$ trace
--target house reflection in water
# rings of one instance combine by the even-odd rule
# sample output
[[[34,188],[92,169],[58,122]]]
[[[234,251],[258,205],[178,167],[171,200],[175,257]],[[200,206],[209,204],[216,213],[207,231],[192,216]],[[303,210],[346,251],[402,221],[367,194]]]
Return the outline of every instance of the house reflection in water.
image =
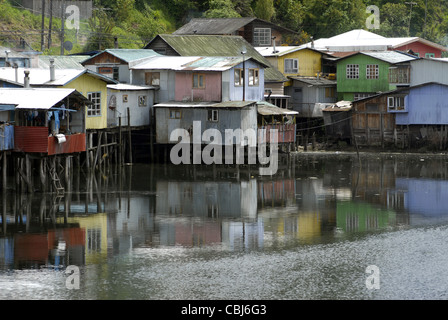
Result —
[[[424,178],[396,178],[396,188],[389,192],[397,195],[401,195],[404,209],[409,213],[409,224],[413,225],[430,224],[448,221],[448,198],[446,195],[446,190],[448,190],[448,181]]]
[[[157,194],[156,203],[156,216],[162,217],[159,223],[160,239],[160,245],[171,245],[198,246],[223,242],[233,248],[236,242],[240,246],[259,247],[261,243],[248,240],[254,237],[254,230],[258,230],[257,213],[257,205],[256,180],[252,179],[247,181],[167,181],[161,180],[156,183]]]

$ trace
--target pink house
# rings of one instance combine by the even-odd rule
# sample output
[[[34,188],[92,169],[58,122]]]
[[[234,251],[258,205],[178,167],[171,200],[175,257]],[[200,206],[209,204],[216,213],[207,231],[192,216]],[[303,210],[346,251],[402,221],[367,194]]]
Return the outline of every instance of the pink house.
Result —
[[[175,96],[175,101],[211,101],[220,102],[222,99],[222,72],[210,72],[198,71],[196,72],[177,72],[175,76],[176,87]]]

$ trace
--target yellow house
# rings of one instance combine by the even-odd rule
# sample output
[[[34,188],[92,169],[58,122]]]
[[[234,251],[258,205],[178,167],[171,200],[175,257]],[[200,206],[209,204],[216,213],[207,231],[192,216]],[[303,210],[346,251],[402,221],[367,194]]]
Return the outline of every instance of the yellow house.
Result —
[[[78,216],[68,217],[66,222],[79,224],[79,227],[85,231],[85,262],[87,265],[101,262],[107,258],[107,239],[108,235],[107,220],[107,213],[96,213],[85,216]],[[58,221],[62,223],[65,222],[63,217],[60,217]]]
[[[86,108],[86,129],[102,129],[107,128],[107,114],[108,110],[107,105],[107,84],[116,84],[118,82],[95,72],[85,69],[82,74],[81,74],[62,87],[67,88],[73,88],[80,92],[94,103]]]
[[[270,46],[268,47],[256,47],[257,51],[266,58],[270,63],[287,77],[290,76],[300,76],[315,77],[317,73],[322,72],[322,55],[324,54],[311,48],[307,48],[296,46]],[[286,86],[291,85],[289,81],[284,85]]]
[[[1,78],[14,81],[30,87],[47,87],[68,88],[75,89],[93,102],[86,109],[86,129],[102,129],[107,128],[107,114],[108,110],[107,105],[107,84],[118,84],[116,80],[87,69],[56,69],[52,63],[49,69],[35,68],[20,68],[16,69],[12,68],[0,68]],[[28,79],[25,79],[24,72],[29,72]]]

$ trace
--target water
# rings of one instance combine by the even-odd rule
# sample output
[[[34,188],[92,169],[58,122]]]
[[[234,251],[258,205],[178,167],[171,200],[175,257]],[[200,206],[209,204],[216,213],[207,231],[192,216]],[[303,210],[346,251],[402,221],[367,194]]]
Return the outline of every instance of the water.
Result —
[[[122,171],[89,176],[81,172],[75,175],[72,192],[57,200],[48,194],[17,195],[13,191],[3,194],[0,241],[0,299],[113,299],[182,300],[261,299],[270,300],[327,299],[448,299],[448,161],[443,155],[362,155],[360,163],[355,155],[316,155],[293,156],[290,162],[283,161],[275,177],[261,177],[255,167],[182,167],[166,165],[137,165],[125,167]],[[366,272],[366,267],[376,265],[379,271],[374,282],[379,288],[369,289],[366,282],[372,274]],[[74,274],[66,273],[68,265],[79,269],[79,288],[75,288]]]

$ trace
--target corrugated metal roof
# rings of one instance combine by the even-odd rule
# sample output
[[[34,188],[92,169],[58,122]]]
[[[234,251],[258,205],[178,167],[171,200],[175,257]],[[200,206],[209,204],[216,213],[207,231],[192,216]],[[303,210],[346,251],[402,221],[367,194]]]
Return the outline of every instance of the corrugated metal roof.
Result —
[[[265,24],[269,25],[273,28],[284,32],[293,33],[297,33],[296,31],[277,25],[271,22],[254,17],[242,17],[238,18],[193,18],[186,24],[174,32],[172,34],[179,35],[229,35],[234,33],[248,24],[254,21]]]
[[[253,105],[257,102],[253,101],[238,101],[214,102],[186,102],[171,101],[167,102],[161,103],[154,105],[155,108],[159,107],[182,108],[243,108],[247,106]]]
[[[169,107],[170,108],[192,108],[199,107],[197,108],[205,107],[209,107],[213,106],[217,103],[215,102],[187,102],[171,101],[167,101],[169,102],[165,102],[154,105],[153,107],[156,108],[160,107],[163,108]]]
[[[128,63],[133,61],[160,55],[154,51],[149,49],[107,49],[103,51],[102,51],[91,57],[89,57],[82,62],[83,64],[88,62],[89,60],[94,58],[106,52],[114,56],[123,61]]]
[[[287,78],[279,71],[270,64],[268,60],[264,57],[251,45],[241,36],[229,36],[207,35],[183,35],[163,34],[157,36],[145,47],[147,47],[154,41],[159,38],[163,40],[181,56],[218,56],[235,57],[240,56],[243,49],[247,50],[246,57],[251,57],[255,60],[268,66],[265,70],[265,82],[286,82]]]
[[[409,61],[413,60],[418,59],[418,57],[403,53],[395,51],[385,51],[381,52],[362,52],[360,53],[392,64]]]
[[[84,69],[84,66],[80,63],[90,57],[85,55],[75,56],[50,56],[42,55],[37,59],[39,59],[38,64],[38,68],[46,69],[50,69],[50,60],[53,59],[54,61],[54,65],[56,69]]]
[[[85,102],[90,101],[74,89],[58,88],[0,88],[0,104],[15,104],[17,109],[49,109],[70,95],[76,95],[76,97],[85,101]]]
[[[298,46],[276,46],[274,51],[274,46],[268,46],[266,47],[255,47],[255,48],[259,53],[265,57],[280,56],[281,56],[294,52],[301,50],[307,49],[312,50],[311,48],[307,48]]]
[[[29,75],[30,81],[30,85],[35,86],[44,85],[59,86],[63,86],[69,83],[84,74],[88,74],[107,83],[118,83],[118,81],[95,72],[84,68],[82,69],[55,69],[55,81],[50,81],[50,69],[30,68],[17,68],[18,75],[17,82],[23,85],[24,81],[24,70],[30,71]],[[14,68],[0,68],[0,78],[5,79],[11,81],[15,81],[16,74]]]
[[[120,83],[121,84],[117,84],[107,85],[107,88],[115,90],[133,91],[155,89],[155,87],[151,86],[143,86],[135,85]]]
[[[199,59],[201,57],[193,56],[158,56],[145,61],[130,67],[130,69],[137,69],[141,70],[141,69],[164,70],[174,70],[178,69],[183,65]]]
[[[338,81],[334,80],[330,80],[322,77],[319,78],[315,77],[304,77],[296,76],[292,76],[288,78],[306,83],[310,85],[320,86],[331,85],[336,85]]]
[[[243,27],[257,18],[251,17],[246,17],[244,18],[196,18],[192,19],[186,24],[174,32],[172,34],[181,35],[191,35],[195,34],[202,35],[219,35],[230,34]]]
[[[299,112],[287,109],[277,107],[277,106],[265,101],[259,101],[261,102],[257,102],[257,112],[262,115],[295,115],[299,114]]]
[[[243,56],[235,57],[200,57],[192,56],[194,57],[174,56],[161,56],[150,59],[129,68],[131,69],[164,70],[173,70],[180,71],[184,70],[205,71],[225,71],[243,62]],[[245,58],[244,60],[246,61],[253,58]],[[267,67],[266,65],[262,64],[262,66]]]

